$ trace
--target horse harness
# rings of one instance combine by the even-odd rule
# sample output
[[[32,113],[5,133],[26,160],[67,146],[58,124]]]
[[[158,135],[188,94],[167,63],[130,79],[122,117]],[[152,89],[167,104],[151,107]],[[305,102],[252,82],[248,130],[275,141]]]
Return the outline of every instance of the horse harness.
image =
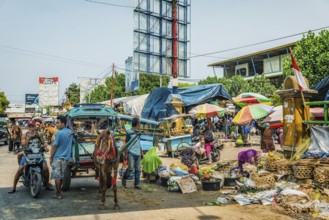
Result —
[[[103,142],[106,138],[104,136],[101,140],[99,146],[99,148],[96,154],[97,157],[102,157],[96,160],[100,164],[104,164],[105,162],[110,163],[114,163],[118,161],[119,157],[118,151],[116,147],[114,145],[114,138],[112,134],[110,134],[110,138],[109,136],[111,142],[110,143],[106,149],[104,153],[102,150]]]

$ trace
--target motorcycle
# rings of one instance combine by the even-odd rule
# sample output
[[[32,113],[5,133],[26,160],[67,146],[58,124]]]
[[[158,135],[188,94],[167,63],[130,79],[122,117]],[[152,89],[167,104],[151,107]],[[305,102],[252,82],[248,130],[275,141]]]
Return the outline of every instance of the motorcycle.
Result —
[[[44,175],[43,174],[43,165],[44,161],[43,156],[43,149],[37,144],[33,144],[28,146],[24,149],[26,160],[26,164],[24,168],[23,181],[24,186],[29,187],[30,189],[30,193],[33,198],[37,198],[40,194],[41,192]]]
[[[214,141],[214,143],[211,149],[211,155],[212,162],[217,162],[220,160],[221,152],[219,152],[223,150],[223,144],[221,144],[217,141]],[[206,158],[205,152],[203,147],[201,151],[201,149],[195,149],[195,154],[197,158],[198,162],[198,164],[204,164],[208,162],[209,160],[210,159]],[[193,146],[197,146],[198,142],[199,144],[200,138],[198,137],[194,137],[193,136],[192,141]],[[197,148],[199,148],[198,146]]]

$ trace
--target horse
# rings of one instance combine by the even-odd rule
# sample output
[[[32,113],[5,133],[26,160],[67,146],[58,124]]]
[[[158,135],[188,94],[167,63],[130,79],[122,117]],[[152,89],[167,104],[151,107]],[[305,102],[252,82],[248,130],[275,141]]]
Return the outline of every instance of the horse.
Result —
[[[119,209],[117,194],[117,187],[116,182],[118,170],[119,162],[119,153],[115,145],[115,140],[111,132],[107,129],[102,132],[102,133],[98,135],[95,145],[94,153],[94,157],[93,157],[96,168],[96,179],[99,175],[99,190],[100,202],[99,209],[105,209],[105,197],[107,189],[112,188],[114,195],[114,209]]]

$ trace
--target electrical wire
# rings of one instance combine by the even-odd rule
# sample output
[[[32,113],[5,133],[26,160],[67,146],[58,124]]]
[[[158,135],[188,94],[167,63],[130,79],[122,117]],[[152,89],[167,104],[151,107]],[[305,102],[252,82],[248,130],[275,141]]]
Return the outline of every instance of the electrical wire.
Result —
[[[0,45],[0,50],[8,50],[11,52],[18,53],[24,55],[35,57],[50,59],[56,60],[59,61],[72,63],[90,66],[93,67],[103,67],[103,66],[84,61],[68,58],[55,55],[53,55],[45,53],[29,50],[24,49],[20,48],[3,45]]]
[[[191,58],[189,59],[198,57],[211,55],[226,52],[236,50],[244,48],[258,45],[271,42],[288,38],[296,36],[310,32],[308,31],[304,32],[301,32],[299,33],[286,36],[273,39],[260,42],[256,43],[254,43],[242,46],[236,47],[229,49],[227,49],[219,51],[211,52],[197,55],[189,57]],[[329,26],[325,26],[325,27],[318,28],[313,30],[309,30],[313,32],[329,28]]]
[[[127,8],[133,9],[134,7],[126,5],[115,4],[111,3],[103,2],[91,0],[83,0],[90,3],[100,4],[110,6],[116,7]]]

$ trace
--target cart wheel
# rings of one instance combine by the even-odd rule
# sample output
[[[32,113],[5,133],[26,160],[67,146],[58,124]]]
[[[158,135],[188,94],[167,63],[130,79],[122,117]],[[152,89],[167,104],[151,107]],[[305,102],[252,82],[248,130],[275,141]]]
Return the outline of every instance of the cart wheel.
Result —
[[[64,176],[62,188],[63,191],[68,191],[70,189],[71,179],[71,170],[69,166],[67,166],[64,172]]]
[[[181,143],[177,145],[177,149],[176,151],[179,157],[180,156],[181,156],[182,153],[185,149],[190,147],[191,145],[190,143],[186,142],[181,142]]]

